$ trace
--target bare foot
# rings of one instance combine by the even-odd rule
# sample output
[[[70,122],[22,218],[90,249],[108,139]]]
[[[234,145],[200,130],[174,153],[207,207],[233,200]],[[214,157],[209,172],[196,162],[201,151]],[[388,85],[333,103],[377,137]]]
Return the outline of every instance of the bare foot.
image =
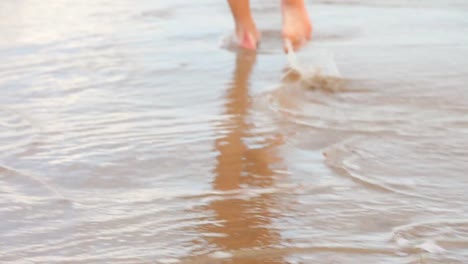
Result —
[[[259,43],[260,39],[260,33],[259,33],[253,20],[247,20],[245,21],[240,21],[236,22],[236,35],[238,43],[240,47],[252,50],[256,49]]]
[[[255,50],[260,39],[260,35],[256,28],[255,22],[254,22],[250,7],[250,0],[228,0],[229,5],[235,22],[236,28],[236,35],[238,43],[241,47],[248,49]]]
[[[312,26],[307,10],[305,6],[304,0],[282,0],[283,27],[282,34],[284,39],[290,40],[295,51],[303,45],[309,40],[311,39],[312,31]],[[285,50],[287,52],[286,47]]]

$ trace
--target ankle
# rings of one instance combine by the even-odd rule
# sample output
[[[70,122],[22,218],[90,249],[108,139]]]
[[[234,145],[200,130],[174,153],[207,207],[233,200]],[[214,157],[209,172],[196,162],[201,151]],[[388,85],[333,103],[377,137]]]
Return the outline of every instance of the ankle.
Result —
[[[236,17],[235,23],[236,29],[242,29],[255,28],[255,23],[252,17],[250,16],[245,16],[247,17],[237,18]]]
[[[257,35],[257,31],[255,23],[253,19],[247,19],[245,20],[240,20],[236,21],[235,25],[236,33],[238,34],[242,34],[245,32],[247,32],[255,35],[255,36]]]

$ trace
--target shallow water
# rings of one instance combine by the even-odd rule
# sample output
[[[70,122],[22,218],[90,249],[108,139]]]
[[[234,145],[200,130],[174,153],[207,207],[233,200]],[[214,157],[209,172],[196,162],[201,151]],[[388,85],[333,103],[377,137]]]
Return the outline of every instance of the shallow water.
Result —
[[[309,59],[317,47],[331,52],[345,81],[343,91],[332,93],[281,80],[288,62],[281,48],[279,12],[276,1],[252,1],[264,39],[258,54],[221,49],[218,43],[233,26],[225,2],[212,0],[186,1],[91,1],[27,0],[0,2],[0,177],[0,262],[7,263],[468,263],[468,90],[468,4],[462,0],[394,1],[390,4],[373,1],[311,1],[310,8],[315,26],[315,41],[298,54],[304,64],[314,63]]]

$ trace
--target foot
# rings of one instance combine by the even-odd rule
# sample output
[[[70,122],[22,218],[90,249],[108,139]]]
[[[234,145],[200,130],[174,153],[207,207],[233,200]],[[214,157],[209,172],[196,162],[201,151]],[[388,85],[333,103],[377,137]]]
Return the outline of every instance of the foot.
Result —
[[[236,22],[236,35],[239,46],[243,48],[252,50],[256,50],[260,40],[260,33],[259,33],[253,20],[249,20],[245,21],[242,21]]]
[[[292,44],[294,50],[298,50],[302,46],[309,40],[311,39],[312,30],[312,26],[307,10],[305,6],[304,0],[282,0],[283,29],[282,31],[283,39],[286,40],[290,40]],[[287,52],[286,46],[285,51]]]

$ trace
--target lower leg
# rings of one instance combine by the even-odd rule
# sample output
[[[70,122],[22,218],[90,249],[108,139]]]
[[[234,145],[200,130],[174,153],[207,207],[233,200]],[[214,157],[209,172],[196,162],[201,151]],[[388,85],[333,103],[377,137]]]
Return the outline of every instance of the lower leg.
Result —
[[[308,13],[305,4],[304,0],[281,0],[282,2],[283,28],[282,32],[283,38],[292,42],[293,48],[297,50],[299,48],[308,40],[311,38],[312,31],[312,27]]]
[[[250,7],[249,0],[228,0],[229,5],[235,22],[236,28],[236,35],[239,42],[240,46],[249,49],[256,49],[257,44],[259,40],[260,36],[256,28],[256,26],[251,13]]]

